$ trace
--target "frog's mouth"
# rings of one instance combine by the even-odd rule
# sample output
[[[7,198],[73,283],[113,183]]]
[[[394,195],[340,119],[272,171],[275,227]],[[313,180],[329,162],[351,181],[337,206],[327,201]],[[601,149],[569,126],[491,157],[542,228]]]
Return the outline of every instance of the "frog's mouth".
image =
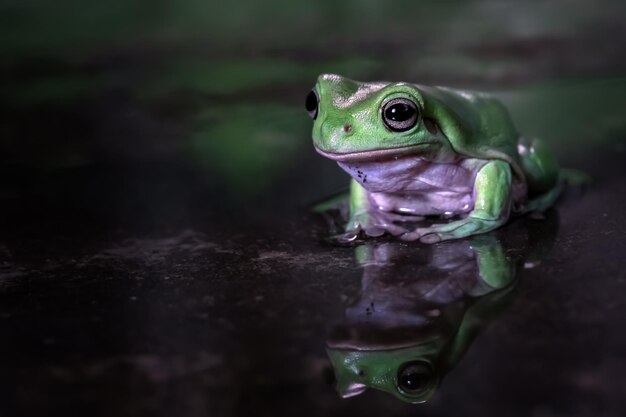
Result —
[[[417,144],[406,146],[393,148],[379,149],[375,149],[363,151],[346,153],[337,153],[324,151],[315,146],[316,151],[323,156],[332,160],[339,162],[359,162],[378,161],[391,159],[395,159],[402,156],[419,154],[423,152],[425,147],[437,144],[434,142],[428,142],[426,143]]]

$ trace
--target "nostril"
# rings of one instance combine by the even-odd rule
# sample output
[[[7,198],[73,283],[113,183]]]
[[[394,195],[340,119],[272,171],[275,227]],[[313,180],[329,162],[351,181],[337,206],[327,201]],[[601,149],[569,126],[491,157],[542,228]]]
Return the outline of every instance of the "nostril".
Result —
[[[343,126],[343,131],[346,133],[348,133],[352,131],[352,126],[351,124],[347,124]]]

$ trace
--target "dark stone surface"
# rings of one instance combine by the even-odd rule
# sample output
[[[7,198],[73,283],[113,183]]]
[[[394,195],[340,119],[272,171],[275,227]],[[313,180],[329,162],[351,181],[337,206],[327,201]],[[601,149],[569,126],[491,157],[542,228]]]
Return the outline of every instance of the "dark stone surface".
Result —
[[[84,42],[107,47],[90,49],[80,45],[42,46],[15,29],[24,46],[0,67],[8,82],[0,103],[0,416],[78,415],[105,416],[461,415],[466,416],[622,416],[626,408],[626,257],[626,145],[622,79],[596,92],[597,80],[624,73],[625,63],[620,47],[626,38],[617,13],[572,11],[573,19],[537,32],[524,27],[547,10],[508,10],[479,1],[467,11],[471,17],[487,12],[506,23],[482,34],[468,21],[468,31],[459,26],[466,9],[439,11],[429,24],[442,20],[446,37],[384,17],[384,27],[396,30],[392,37],[362,32],[376,13],[355,24],[361,32],[329,31],[323,16],[346,20],[348,9],[335,16],[330,8],[309,22],[321,36],[317,43],[287,26],[283,40],[241,34],[221,45],[216,37],[194,33],[178,41],[150,32],[128,44],[94,36]],[[433,398],[427,404],[411,405],[371,390],[356,398],[342,399],[334,392],[325,341],[360,294],[364,269],[355,259],[355,248],[330,245],[326,223],[308,209],[346,184],[347,178],[334,164],[313,153],[303,99],[318,71],[342,69],[360,78],[402,78],[489,88],[583,76],[595,79],[571,84],[581,102],[577,113],[560,114],[561,104],[550,101],[522,118],[531,129],[535,122],[556,132],[553,144],[564,165],[584,170],[594,178],[586,190],[570,190],[547,220],[519,219],[498,233],[513,252],[534,247],[521,237],[554,229],[551,248],[533,268],[521,268],[508,307],[484,324],[465,355],[447,375]],[[426,261],[405,256],[399,262],[400,279],[413,284]],[[348,55],[364,57],[378,64],[340,63]],[[416,242],[408,246],[420,254],[432,249]],[[167,67],[191,59],[190,70]],[[556,93],[564,105],[573,105],[571,95]],[[418,7],[398,13],[418,15]]]

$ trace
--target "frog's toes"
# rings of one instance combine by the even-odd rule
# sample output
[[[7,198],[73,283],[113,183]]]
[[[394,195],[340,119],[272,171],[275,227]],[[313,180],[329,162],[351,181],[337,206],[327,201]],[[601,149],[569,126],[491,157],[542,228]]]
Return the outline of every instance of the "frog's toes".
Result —
[[[394,236],[399,236],[408,231],[403,227],[390,223],[382,222],[384,223],[376,223],[369,225],[360,227],[362,231],[366,236],[373,237],[378,237],[382,236],[387,233]]]
[[[421,238],[421,234],[418,229],[413,231],[407,232],[400,235],[400,239],[404,241],[415,241]]]
[[[444,240],[440,234],[436,232],[429,228],[420,228],[413,231],[405,233],[399,237],[405,241],[414,241],[418,240],[423,243],[432,244]]]
[[[420,242],[428,244],[433,244],[441,241],[443,239],[442,238],[439,234],[435,233],[431,233],[425,235],[420,238]]]
[[[459,224],[457,221],[445,224],[436,224],[423,228],[418,228],[410,232],[404,233],[401,237],[402,240],[407,241],[413,241],[418,240],[423,243],[430,244],[436,243],[444,240],[453,239],[460,237],[463,237],[463,233],[472,233],[466,229],[467,224]],[[462,231],[460,234],[457,232]]]
[[[333,240],[340,244],[349,244],[354,242],[358,239],[360,232],[361,231],[357,229],[357,230],[346,231],[346,232],[342,234],[336,235],[333,238]]]
[[[364,233],[368,236],[371,237],[379,237],[385,234],[385,229],[381,227],[374,225],[375,226],[368,227],[364,229]]]
[[[406,227],[389,222],[385,222],[382,226],[385,230],[388,233],[394,236],[400,236],[406,233],[407,233],[408,229]]]

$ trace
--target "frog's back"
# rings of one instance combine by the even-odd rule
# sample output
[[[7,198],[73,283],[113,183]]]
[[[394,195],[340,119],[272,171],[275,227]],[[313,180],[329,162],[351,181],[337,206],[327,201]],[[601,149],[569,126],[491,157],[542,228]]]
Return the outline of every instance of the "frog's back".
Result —
[[[514,153],[522,171],[528,188],[528,192],[531,197],[550,191],[557,184],[560,170],[558,163],[550,149],[541,141],[537,139],[530,140],[519,135],[515,127],[508,111],[501,101],[486,93],[458,91],[454,92],[469,101],[475,109],[480,133],[486,137],[494,137],[501,134],[515,146]]]
[[[442,106],[445,110],[441,111],[444,122],[442,128],[455,148],[460,154],[487,159],[502,159],[508,162],[518,177],[527,183],[529,194],[538,194],[550,190],[557,183],[559,170],[556,160],[543,143],[537,140],[528,141],[520,137],[506,108],[498,99],[486,93],[452,89],[445,87],[426,87],[427,93],[438,101],[437,105]],[[453,128],[456,126],[467,126],[462,130]]]
[[[473,119],[472,121],[480,131],[480,132],[489,136],[496,134],[509,136],[513,141],[517,137],[517,133],[508,111],[501,101],[487,93],[474,91],[453,89],[446,87],[434,87],[442,93],[442,97],[449,106],[453,107],[455,111],[466,119]]]
[[[457,153],[461,155],[485,159],[501,159],[510,163],[516,175],[523,176],[518,157],[517,148],[518,134],[506,109],[498,100],[487,94],[453,89],[445,87],[435,87],[417,86],[423,92],[426,113],[431,115],[435,119]]]
[[[445,87],[435,87],[431,90],[436,90],[435,97],[454,114],[454,123],[459,123],[466,128],[465,134],[468,147],[476,147],[482,149],[489,149],[495,147],[504,149],[510,154],[515,154],[515,147],[519,136],[515,128],[508,111],[499,100],[486,93],[452,89]]]

